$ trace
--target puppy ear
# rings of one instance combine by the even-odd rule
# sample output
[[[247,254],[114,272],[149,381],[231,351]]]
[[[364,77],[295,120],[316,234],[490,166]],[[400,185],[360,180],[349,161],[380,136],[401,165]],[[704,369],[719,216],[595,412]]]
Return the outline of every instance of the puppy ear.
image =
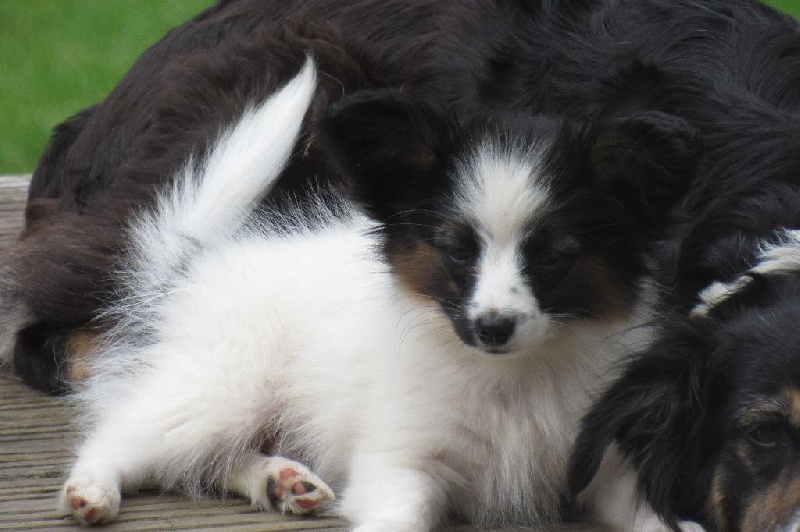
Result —
[[[590,160],[598,184],[611,195],[619,199],[626,208],[645,222],[657,223],[686,190],[702,151],[700,135],[685,119],[657,111],[648,111],[633,116],[606,121],[599,124],[591,151]]]
[[[703,441],[704,417],[708,412],[705,370],[703,363],[707,335],[701,335],[691,323],[675,326],[683,330],[664,335],[664,339],[636,358],[628,365],[620,379],[606,392],[585,417],[569,465],[569,486],[573,495],[577,495],[587,487],[596,474],[606,449],[615,442],[636,471],[640,488],[653,509],[669,524],[677,526],[677,510],[704,500],[706,493],[698,494],[690,487],[702,484],[704,457]]]
[[[322,140],[334,161],[349,179],[353,195],[373,216],[382,221],[417,204],[444,187],[443,154],[450,142],[454,125],[445,115],[427,104],[416,101],[397,91],[382,90],[361,92],[345,98],[333,106],[321,122]]]

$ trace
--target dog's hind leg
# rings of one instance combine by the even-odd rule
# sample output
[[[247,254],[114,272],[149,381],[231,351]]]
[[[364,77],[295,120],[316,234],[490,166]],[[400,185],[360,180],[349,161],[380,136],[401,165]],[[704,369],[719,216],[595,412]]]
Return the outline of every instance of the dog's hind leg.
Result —
[[[251,500],[252,505],[263,510],[272,510],[299,515],[312,514],[336,498],[328,485],[301,463],[281,457],[264,455],[253,451],[241,461],[239,466],[221,488]],[[84,456],[72,473],[61,492],[59,506],[63,513],[71,515],[80,524],[85,526],[113,521],[119,512],[123,487],[131,491],[145,482],[144,471],[134,471],[132,463],[127,465],[126,470],[121,477],[115,467],[103,463],[104,456],[89,458]]]
[[[110,373],[100,372],[81,396],[89,407],[87,423],[93,426],[80,450],[71,474],[61,493],[60,508],[84,525],[114,520],[119,508],[120,493],[154,483],[164,489],[182,487],[193,493],[228,490],[250,498],[254,505],[269,508],[273,506],[296,513],[307,512],[333,496],[330,489],[304,466],[281,458],[264,457],[257,450],[278,431],[283,410],[276,370],[280,364],[272,362],[249,336],[234,336],[216,345],[195,329],[194,334],[182,335],[172,343],[158,343],[141,352],[113,358]],[[208,333],[218,338],[217,330]],[[134,358],[147,362],[130,362]]]
[[[300,515],[313,513],[325,504],[335,499],[333,492],[322,480],[302,464],[279,456],[266,456],[255,452],[246,459],[232,476],[228,489],[250,500],[253,505],[263,509],[274,509],[284,513],[290,513]]]
[[[59,500],[59,506],[63,513],[72,515],[77,523],[85,526],[110,522],[116,518],[120,507],[121,495],[118,480],[111,478],[83,477],[75,478],[71,477],[62,490]]]

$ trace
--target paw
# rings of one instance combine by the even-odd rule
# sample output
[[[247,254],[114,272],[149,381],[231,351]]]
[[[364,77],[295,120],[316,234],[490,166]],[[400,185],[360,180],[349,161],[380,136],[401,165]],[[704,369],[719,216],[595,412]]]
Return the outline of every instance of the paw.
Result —
[[[695,522],[689,521],[683,521],[678,523],[678,526],[681,532],[705,532],[705,528],[701,525]]]
[[[96,482],[86,481],[76,481],[70,480],[64,485],[59,498],[59,508],[66,515],[71,515],[79,525],[86,526],[109,522],[114,520],[119,512],[121,497],[119,490],[115,487]]]
[[[326,503],[335,499],[334,493],[321,479],[300,463],[279,457],[266,457],[255,467],[259,468],[252,477],[258,486],[248,490],[253,504],[262,507],[271,507],[283,513],[302,515],[313,513]]]
[[[330,488],[318,477],[305,467],[298,463],[293,463],[287,460],[277,472],[269,475],[267,482],[267,495],[272,506],[284,513],[291,513],[299,515],[312,513],[320,506],[326,502],[334,500],[335,496]]]

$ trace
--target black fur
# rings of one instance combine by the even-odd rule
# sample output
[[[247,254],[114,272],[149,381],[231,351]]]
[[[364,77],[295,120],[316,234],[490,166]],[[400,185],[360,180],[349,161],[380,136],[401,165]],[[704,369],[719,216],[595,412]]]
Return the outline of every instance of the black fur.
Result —
[[[572,487],[576,494],[588,484],[607,446],[615,440],[636,468],[645,498],[674,527],[679,520],[696,520],[711,530],[779,530],[800,508],[800,494],[790,486],[798,481],[798,429],[788,405],[771,417],[750,419],[746,413],[760,409],[764,401],[782,404],[782,395],[800,389],[800,362],[796,322],[800,309],[800,274],[795,267],[779,273],[751,273],[763,245],[779,241],[784,230],[800,228],[800,96],[794,83],[782,84],[800,72],[800,49],[788,34],[778,39],[787,47],[773,57],[776,47],[756,39],[746,58],[762,60],[765,73],[778,64],[786,65],[785,78],[776,78],[771,86],[756,78],[718,84],[700,94],[687,93],[680,112],[703,132],[705,154],[689,190],[673,214],[659,257],[664,313],[659,319],[657,340],[652,347],[636,356],[625,368],[621,379],[603,396],[585,420],[571,469]],[[716,281],[730,283],[741,277],[752,281],[706,314],[691,312],[701,303],[700,292]],[[778,434],[779,441],[772,447],[754,444],[753,434],[765,428]]]
[[[467,309],[481,252],[471,212],[465,212],[453,190],[457,191],[470,155],[480,151],[486,138],[523,162],[543,165],[552,202],[528,229],[526,239],[520,243],[527,282],[534,290],[543,311],[559,316],[559,320],[601,318],[629,311],[639,296],[641,278],[649,272],[644,260],[670,206],[685,191],[701,152],[698,135],[684,120],[656,112],[594,122],[514,113],[475,115],[458,123],[440,109],[395,91],[362,91],[335,104],[320,125],[321,139],[346,175],[353,176],[355,197],[383,226],[387,256],[398,274],[418,293],[426,294],[441,304],[465,343],[474,345],[478,339]],[[553,142],[543,155],[528,154],[532,146]],[[508,335],[496,322],[487,327],[500,337]]]
[[[606,447],[615,440],[637,470],[645,499],[673,526],[683,519],[699,522],[709,530],[732,531],[782,530],[796,517],[800,502],[800,492],[795,488],[800,477],[800,427],[788,395],[800,392],[800,356],[797,350],[797,321],[800,316],[800,280],[796,273],[762,277],[726,309],[709,318],[676,317],[663,327],[659,341],[627,366],[622,378],[615,383],[586,417],[571,466],[571,488],[579,493],[591,479]],[[774,505],[764,502],[775,492],[782,494]],[[762,414],[764,404],[779,406]]]

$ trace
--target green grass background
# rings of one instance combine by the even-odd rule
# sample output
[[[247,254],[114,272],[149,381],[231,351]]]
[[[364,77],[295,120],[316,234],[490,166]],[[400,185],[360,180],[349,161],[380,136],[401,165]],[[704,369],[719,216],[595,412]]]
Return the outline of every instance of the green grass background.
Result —
[[[0,0],[0,174],[22,173],[32,171],[47,140],[52,127],[81,109],[99,101],[109,92],[141,53],[171,28],[212,4],[214,0]],[[770,4],[800,17],[800,0],[766,0]]]
[[[0,174],[32,172],[53,126],[80,110],[101,100],[108,94],[140,54],[170,29],[212,4],[214,0],[0,0]]]

